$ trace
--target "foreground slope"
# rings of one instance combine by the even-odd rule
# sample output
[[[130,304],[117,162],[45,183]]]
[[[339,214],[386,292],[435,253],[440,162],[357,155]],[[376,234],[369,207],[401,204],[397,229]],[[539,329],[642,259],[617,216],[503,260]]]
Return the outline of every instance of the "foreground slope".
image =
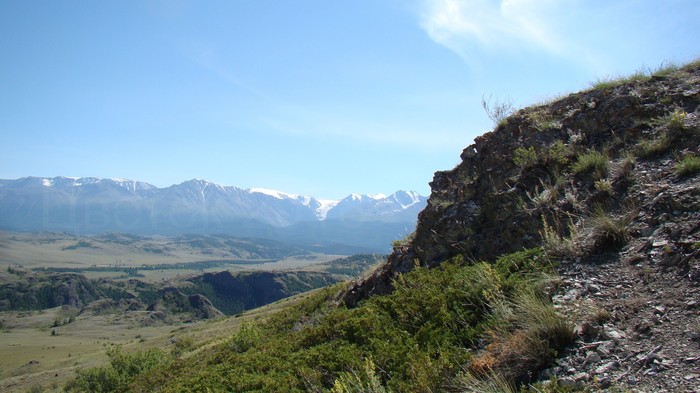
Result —
[[[700,354],[698,343],[699,215],[700,62],[679,69],[672,67],[654,73],[600,83],[594,89],[514,113],[464,151],[461,164],[450,171],[436,173],[427,208],[421,213],[415,234],[396,246],[387,263],[347,288],[332,287],[236,331],[219,345],[204,348],[173,363],[152,365],[150,370],[113,383],[111,389],[178,391],[230,390],[235,391],[512,391],[516,385],[533,392],[587,389],[634,389],[640,391],[695,391],[700,384],[697,370]],[[72,387],[87,390],[102,372],[120,373],[114,368],[81,374]]]

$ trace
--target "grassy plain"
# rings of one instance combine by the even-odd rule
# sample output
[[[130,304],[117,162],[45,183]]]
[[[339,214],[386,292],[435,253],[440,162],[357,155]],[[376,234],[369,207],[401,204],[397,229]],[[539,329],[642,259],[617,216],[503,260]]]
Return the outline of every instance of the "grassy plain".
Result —
[[[344,256],[313,253],[278,244],[258,243],[254,240],[236,239],[215,236],[165,237],[146,237],[116,234],[101,236],[76,236],[64,233],[22,233],[0,232],[0,268],[3,273],[11,266],[20,265],[27,269],[63,269],[79,272],[90,279],[105,278],[115,280],[133,278],[152,283],[174,281],[196,274],[228,270],[234,272],[255,270],[278,271],[288,270],[323,271],[326,263]],[[136,311],[125,313],[102,313],[88,307],[76,315],[73,322],[54,327],[56,320],[66,317],[66,312],[60,308],[35,311],[0,311],[0,392],[25,392],[31,389],[45,391],[61,391],[62,386],[75,375],[75,369],[92,367],[106,362],[106,349],[120,344],[126,352],[153,348],[171,350],[179,339],[187,338],[193,343],[189,350],[195,351],[213,344],[212,337],[228,337],[228,333],[242,322],[263,319],[273,310],[309,295],[303,294],[234,317],[191,323],[165,324],[161,321],[149,321],[147,311]],[[14,278],[13,274],[0,274],[0,285]],[[187,351],[181,356],[190,356]]]
[[[113,279],[135,277],[148,282],[161,282],[196,273],[201,274],[206,272],[256,270],[274,271],[287,270],[314,270],[314,266],[345,256],[312,253],[294,247],[277,244],[259,244],[260,240],[250,239],[233,239],[223,236],[196,235],[173,237],[113,234],[100,236],[77,236],[65,233],[24,233],[0,232],[0,269],[16,264],[31,269],[43,268],[48,269],[64,268],[83,273],[90,279],[103,278]],[[131,277],[127,272],[131,268]]]

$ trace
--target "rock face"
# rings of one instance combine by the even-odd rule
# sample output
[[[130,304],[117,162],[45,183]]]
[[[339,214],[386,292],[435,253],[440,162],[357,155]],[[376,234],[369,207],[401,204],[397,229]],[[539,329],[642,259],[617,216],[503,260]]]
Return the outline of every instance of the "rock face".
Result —
[[[317,288],[334,284],[338,281],[329,274],[317,272],[268,272],[264,271],[233,273],[226,271],[214,273],[208,273],[188,279],[195,287],[189,291],[198,291],[208,296],[204,299],[212,302],[218,310],[227,315],[231,315],[268,304],[284,298]]]
[[[396,246],[388,261],[371,276],[354,284],[341,298],[350,307],[370,295],[390,292],[393,277],[417,267],[434,267],[453,256],[463,255],[469,259],[491,261],[504,254],[541,245],[560,266],[564,286],[554,299],[559,308],[578,316],[580,342],[542,378],[556,377],[569,386],[597,380],[600,386],[612,384],[645,391],[692,391],[700,386],[697,370],[700,361],[698,300],[700,279],[700,178],[700,61],[678,69],[668,69],[644,78],[633,78],[575,94],[547,104],[518,110],[462,152],[462,162],[452,170],[435,173],[428,205],[420,214],[416,231],[410,240]]]

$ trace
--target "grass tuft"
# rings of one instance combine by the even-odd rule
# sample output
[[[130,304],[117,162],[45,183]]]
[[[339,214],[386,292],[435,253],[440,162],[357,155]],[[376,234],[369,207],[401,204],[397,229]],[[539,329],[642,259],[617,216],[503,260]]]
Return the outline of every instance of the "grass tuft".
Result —
[[[592,173],[595,180],[596,179],[600,179],[605,177],[608,175],[610,168],[608,157],[603,153],[596,151],[590,151],[586,153],[579,154],[576,161],[572,167],[572,172],[575,174]]]
[[[571,219],[568,226],[569,236],[563,236],[560,234],[561,230],[560,229],[561,225],[557,222],[555,226],[550,225],[544,217],[542,220],[543,225],[543,229],[540,233],[542,240],[543,248],[546,254],[551,257],[570,258],[570,259],[574,258],[580,254],[580,248],[576,244],[576,238],[578,238],[578,232]]]
[[[693,154],[686,154],[676,165],[675,169],[675,173],[679,176],[683,177],[690,176],[697,174],[700,170],[700,157]]]
[[[633,216],[629,214],[621,218],[615,218],[599,209],[590,220],[590,225],[594,241],[596,245],[602,248],[611,248],[623,246],[630,238],[628,226]]]

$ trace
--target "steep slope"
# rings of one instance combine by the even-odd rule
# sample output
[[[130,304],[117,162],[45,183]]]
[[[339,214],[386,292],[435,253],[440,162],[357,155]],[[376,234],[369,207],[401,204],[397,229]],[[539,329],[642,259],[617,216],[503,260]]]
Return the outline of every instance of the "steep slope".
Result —
[[[365,280],[355,283],[342,299],[351,307],[372,295],[392,292],[394,279],[418,266],[434,267],[459,254],[474,260],[493,261],[496,257],[540,245],[558,264],[563,283],[554,301],[573,318],[576,314],[578,341],[556,365],[542,373],[544,379],[555,377],[565,385],[582,387],[597,381],[598,387],[620,386],[648,391],[695,391],[700,385],[697,369],[700,356],[697,314],[700,278],[700,179],[700,62],[681,68],[664,69],[653,75],[622,79],[542,105],[520,110],[501,122],[495,130],[480,137],[461,154],[462,162],[452,170],[435,173],[427,208],[420,213],[417,229],[409,242],[396,246],[387,263]]]
[[[603,210],[613,217],[626,216],[655,197],[660,185],[657,178],[650,178],[650,172],[665,172],[670,177],[677,162],[684,157],[691,159],[698,153],[698,80],[700,76],[697,66],[692,65],[678,71],[668,70],[655,76],[620,81],[615,85],[575,94],[545,105],[526,108],[503,120],[495,130],[479,137],[461,154],[462,162],[452,170],[437,172],[431,184],[432,191],[426,208],[420,213],[417,227],[411,241],[395,248],[386,266],[365,282],[355,288],[358,300],[371,293],[388,291],[394,275],[413,269],[415,259],[423,266],[432,267],[453,256],[463,254],[475,260],[492,260],[497,256],[542,244],[543,223],[566,236],[571,221],[585,231],[595,210]],[[690,199],[695,193],[697,182],[693,176],[676,176],[673,180],[683,185]],[[601,168],[586,167],[586,160],[594,161],[599,157]],[[696,206],[691,204],[682,209],[689,212]],[[659,151],[648,151],[658,145]],[[350,294],[347,301],[355,302]]]

